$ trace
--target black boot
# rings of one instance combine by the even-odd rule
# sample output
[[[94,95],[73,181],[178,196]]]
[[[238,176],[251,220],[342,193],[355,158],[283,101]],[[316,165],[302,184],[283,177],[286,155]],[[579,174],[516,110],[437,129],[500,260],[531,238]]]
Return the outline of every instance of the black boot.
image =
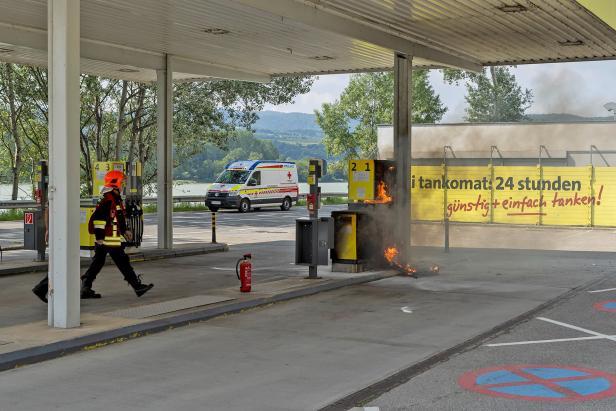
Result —
[[[91,287],[91,286],[86,285],[82,280],[81,293],[81,299],[98,299],[102,297],[101,294],[95,292]]]
[[[141,297],[143,295],[148,291],[154,287],[154,284],[143,284],[141,281],[141,277],[139,274],[135,283],[131,284],[137,296],[137,297]]]
[[[39,299],[46,303],[48,302],[47,296],[48,290],[48,284],[46,281],[42,281],[33,288],[32,291]]]

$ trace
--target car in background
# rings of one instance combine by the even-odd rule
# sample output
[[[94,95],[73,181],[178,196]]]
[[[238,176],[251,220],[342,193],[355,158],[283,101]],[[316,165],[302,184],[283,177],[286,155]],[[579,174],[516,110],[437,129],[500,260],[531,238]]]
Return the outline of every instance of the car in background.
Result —
[[[237,161],[228,164],[212,185],[208,189],[206,195],[206,205],[210,210],[215,212],[221,209],[237,209],[243,213],[264,207],[277,207],[286,212],[297,202],[299,194],[297,167],[295,163],[275,161],[256,160],[254,161]]]

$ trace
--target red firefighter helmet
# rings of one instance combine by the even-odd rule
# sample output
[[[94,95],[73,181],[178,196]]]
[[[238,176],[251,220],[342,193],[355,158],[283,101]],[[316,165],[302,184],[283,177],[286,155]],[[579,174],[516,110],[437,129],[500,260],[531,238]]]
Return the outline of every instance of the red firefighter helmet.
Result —
[[[105,176],[105,181],[104,186],[107,187],[120,189],[125,176],[123,172],[117,170],[113,170],[108,172]]]

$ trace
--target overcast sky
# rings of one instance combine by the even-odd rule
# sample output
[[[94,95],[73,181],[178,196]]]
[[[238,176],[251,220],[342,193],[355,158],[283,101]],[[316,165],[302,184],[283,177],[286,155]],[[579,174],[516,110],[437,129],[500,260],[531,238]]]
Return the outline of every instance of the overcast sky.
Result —
[[[519,66],[513,69],[519,83],[522,87],[532,89],[534,96],[534,102],[528,113],[568,113],[589,116],[605,116],[609,114],[602,106],[609,101],[616,101],[616,61],[605,61],[601,62],[565,63]],[[349,75],[329,75],[320,77],[314,84],[311,92],[297,97],[294,104],[275,106],[267,106],[265,109],[286,112],[298,112],[311,113],[325,102],[332,102],[336,100],[349,81]],[[431,72],[431,83],[448,109],[442,122],[452,122],[461,121],[464,117],[466,103],[464,99],[465,86],[451,86],[443,83],[442,76],[438,70]]]

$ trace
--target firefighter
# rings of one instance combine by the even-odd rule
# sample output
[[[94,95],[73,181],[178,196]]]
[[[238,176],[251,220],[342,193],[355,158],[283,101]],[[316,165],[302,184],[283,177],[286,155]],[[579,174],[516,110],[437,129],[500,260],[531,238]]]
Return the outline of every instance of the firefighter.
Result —
[[[94,258],[89,268],[82,277],[81,299],[101,298],[101,295],[92,289],[93,282],[105,263],[107,253],[109,253],[113,260],[124,276],[125,280],[133,287],[137,296],[140,297],[153,287],[153,284],[143,284],[135,273],[125,252],[122,242],[123,237],[130,242],[133,233],[127,230],[124,212],[124,206],[121,198],[120,191],[125,175],[119,171],[109,171],[105,177],[105,185],[102,191],[102,196],[89,222],[89,230],[96,237]],[[47,276],[32,289],[33,293],[47,304],[48,284]],[[46,230],[45,234],[46,242],[48,237],[48,207],[45,211]]]
[[[48,277],[47,275],[31,290],[35,295],[44,302],[47,303],[48,301],[47,297],[49,284]],[[45,234],[45,244],[48,244],[49,230],[49,204],[46,202],[44,212]]]
[[[82,277],[81,294],[81,299],[96,298],[102,297],[92,289],[92,284],[105,263],[106,255],[109,254],[116,265],[123,275],[125,280],[132,286],[137,296],[140,297],[152,288],[154,284],[142,284],[140,277],[136,275],[124,250],[124,240],[131,241],[133,233],[127,229],[124,205],[120,193],[125,175],[120,171],[114,170],[105,174],[105,183],[101,192],[102,196],[89,222],[89,232],[95,235],[95,253],[91,265]]]

